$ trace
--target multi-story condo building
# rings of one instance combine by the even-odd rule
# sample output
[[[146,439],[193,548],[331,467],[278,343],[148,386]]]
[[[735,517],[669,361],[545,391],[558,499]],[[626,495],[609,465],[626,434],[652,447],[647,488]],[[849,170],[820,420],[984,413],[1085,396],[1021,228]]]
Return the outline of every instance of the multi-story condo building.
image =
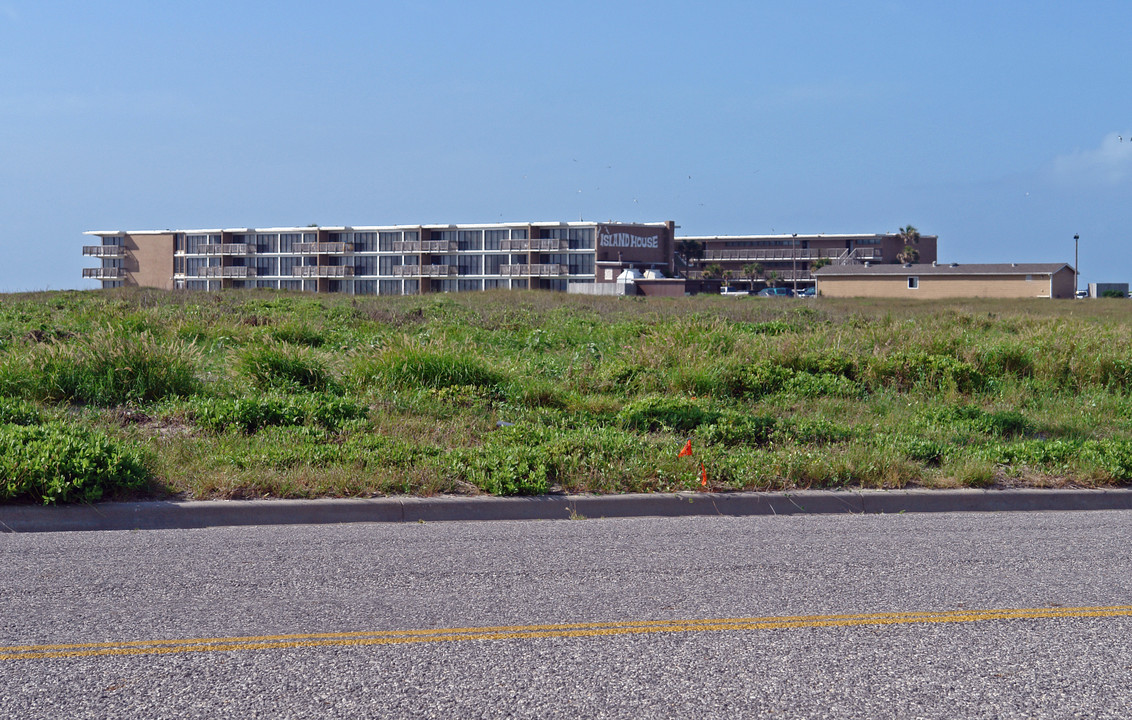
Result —
[[[676,238],[677,245],[691,240],[700,244],[704,256],[694,269],[688,265],[689,277],[699,277],[703,266],[717,264],[737,279],[748,277],[743,267],[755,264],[761,265],[763,278],[773,272],[779,281],[786,283],[796,282],[800,285],[814,285],[813,264],[821,258],[834,265],[879,264],[905,262],[932,263],[937,260],[937,236],[922,235],[912,247],[915,256],[905,255],[905,240],[900,234],[855,234],[692,236]]]
[[[101,281],[103,287],[138,286],[193,290],[218,290],[226,288],[268,288],[367,295],[392,295],[497,289],[533,289],[566,290],[572,285],[614,283],[624,269],[655,270],[672,275],[675,223],[528,222],[524,223],[350,227],[294,227],[147,231],[92,231],[84,234],[100,238],[100,244],[84,246],[83,255],[101,259],[100,267],[83,269],[83,277]]]

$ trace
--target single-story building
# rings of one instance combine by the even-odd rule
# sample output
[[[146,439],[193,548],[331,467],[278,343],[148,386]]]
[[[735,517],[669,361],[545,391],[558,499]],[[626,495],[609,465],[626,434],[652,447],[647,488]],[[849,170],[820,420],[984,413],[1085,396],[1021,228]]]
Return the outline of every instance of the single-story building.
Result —
[[[1064,263],[1012,263],[978,264],[943,263],[917,264],[866,264],[830,265],[815,271],[816,292],[824,297],[864,297],[936,299],[974,297],[1001,298],[1074,298],[1075,273],[1072,267]]]

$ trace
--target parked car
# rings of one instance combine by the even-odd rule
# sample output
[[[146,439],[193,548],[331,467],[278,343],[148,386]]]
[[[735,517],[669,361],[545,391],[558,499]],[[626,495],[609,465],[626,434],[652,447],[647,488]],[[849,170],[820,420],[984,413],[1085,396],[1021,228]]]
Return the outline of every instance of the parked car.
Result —
[[[789,288],[785,287],[768,287],[758,292],[757,295],[761,297],[793,297],[794,295],[793,291]]]
[[[815,297],[816,292],[815,287],[810,287],[802,288],[798,293],[798,297],[806,298],[810,298]]]

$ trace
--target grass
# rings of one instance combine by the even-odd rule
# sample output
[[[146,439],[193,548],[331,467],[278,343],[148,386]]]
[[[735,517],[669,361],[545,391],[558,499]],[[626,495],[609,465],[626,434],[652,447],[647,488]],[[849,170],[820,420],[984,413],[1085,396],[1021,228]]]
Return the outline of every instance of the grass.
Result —
[[[702,462],[711,490],[874,487],[1112,486],[1132,479],[1132,328],[1124,301],[1099,301],[736,301],[731,298],[607,298],[523,291],[367,299],[255,291],[203,294],[116,290],[22,294],[0,297],[0,431],[7,457],[5,499],[44,502],[158,495],[193,497],[304,497],[388,494],[674,491],[700,489]],[[694,458],[676,457],[691,438]]]

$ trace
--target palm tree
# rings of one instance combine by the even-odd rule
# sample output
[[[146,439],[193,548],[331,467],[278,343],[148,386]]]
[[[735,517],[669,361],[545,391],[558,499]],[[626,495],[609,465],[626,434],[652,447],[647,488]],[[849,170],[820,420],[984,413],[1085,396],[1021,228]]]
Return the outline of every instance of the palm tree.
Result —
[[[677,252],[684,261],[685,265],[690,267],[698,260],[703,260],[705,250],[702,242],[696,240],[686,239],[680,241],[677,246]]]
[[[768,287],[776,287],[778,282],[778,272],[772,271],[767,274],[767,283]]]
[[[810,267],[811,273],[821,268],[831,264],[832,260],[828,257],[822,257],[818,258],[811,262]]]
[[[897,234],[904,246],[902,251],[896,255],[896,260],[900,263],[904,264],[909,263],[916,263],[919,259],[919,251],[914,247],[920,243],[921,236],[917,228],[910,224],[899,229]]]
[[[754,291],[754,283],[762,274],[764,270],[763,264],[757,263],[750,263],[743,266],[742,269],[743,275],[750,281],[750,290]]]
[[[921,237],[919,231],[913,226],[910,224],[899,229],[898,234],[905,245],[917,245],[919,242]]]
[[[703,269],[702,274],[704,279],[713,279],[723,277],[723,269],[721,265],[717,263],[712,263]]]

